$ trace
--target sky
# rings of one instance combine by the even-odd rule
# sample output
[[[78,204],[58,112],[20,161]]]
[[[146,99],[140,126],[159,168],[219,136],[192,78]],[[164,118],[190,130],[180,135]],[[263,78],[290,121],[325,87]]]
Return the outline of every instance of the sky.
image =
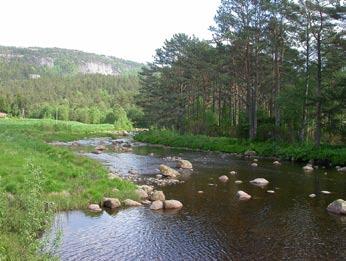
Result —
[[[0,0],[0,45],[27,47],[56,47],[74,49],[101,54],[110,55],[139,62],[146,62],[151,61],[156,49],[161,47],[165,39],[169,38],[175,33],[185,33],[196,36],[202,39],[211,39],[211,34],[207,28],[212,25],[220,0]]]

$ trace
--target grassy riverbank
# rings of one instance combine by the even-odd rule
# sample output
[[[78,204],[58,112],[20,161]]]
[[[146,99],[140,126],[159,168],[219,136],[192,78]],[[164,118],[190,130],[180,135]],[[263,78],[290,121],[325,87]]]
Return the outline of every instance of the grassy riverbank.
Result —
[[[224,137],[210,137],[203,135],[188,135],[190,134],[181,135],[175,132],[167,130],[151,130],[147,132],[143,132],[135,136],[135,140],[156,144],[160,144],[175,147],[182,147],[194,149],[198,149],[216,151],[231,153],[243,153],[247,150],[252,150],[256,151],[258,155],[268,157],[274,156],[286,160],[294,159],[298,161],[307,161],[311,159],[331,162],[334,165],[342,165],[346,164],[346,146],[340,146],[322,145],[320,149],[316,149],[312,144],[280,144],[272,142],[253,142]]]
[[[0,259],[18,260],[37,259],[36,252],[39,246],[37,242],[38,233],[48,227],[53,211],[69,209],[85,208],[89,202],[99,202],[104,195],[121,198],[134,197],[135,184],[121,180],[108,180],[107,175],[107,170],[98,162],[78,156],[67,148],[53,146],[46,143],[52,141],[67,141],[89,137],[112,136],[113,125],[106,124],[102,125],[95,125],[49,120],[23,120],[5,119],[0,121],[0,252]],[[114,192],[115,187],[118,191]]]

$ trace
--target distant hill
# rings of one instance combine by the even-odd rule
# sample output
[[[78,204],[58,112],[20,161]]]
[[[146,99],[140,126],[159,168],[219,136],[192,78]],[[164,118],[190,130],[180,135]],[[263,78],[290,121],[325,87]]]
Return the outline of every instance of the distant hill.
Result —
[[[31,79],[39,78],[43,76],[71,76],[79,74],[91,74],[114,75],[132,74],[138,72],[143,64],[110,56],[101,55],[74,50],[55,48],[42,48],[34,47],[24,48],[0,46],[0,79],[5,80]]]

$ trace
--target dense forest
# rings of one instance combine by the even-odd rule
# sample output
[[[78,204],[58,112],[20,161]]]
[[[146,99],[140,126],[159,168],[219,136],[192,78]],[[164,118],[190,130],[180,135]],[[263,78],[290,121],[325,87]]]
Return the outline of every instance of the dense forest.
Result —
[[[282,1],[222,0],[215,17],[215,24],[209,28],[213,33],[213,41],[204,41],[192,36],[177,34],[165,42],[163,47],[157,50],[154,61],[144,68],[141,74],[142,87],[138,102],[144,108],[146,124],[176,129],[180,132],[246,138],[254,140],[273,140],[291,142],[314,142],[318,147],[321,142],[334,143],[346,143],[346,121],[345,114],[346,104],[345,33],[343,29],[345,14],[345,7],[341,6],[339,1]]]
[[[138,124],[142,114],[141,110],[135,105],[134,97],[138,94],[139,84],[137,73],[141,66],[137,63],[116,58],[70,50],[54,48],[26,48],[0,47],[0,111],[15,117],[39,118],[80,121],[86,123],[114,123],[116,119],[127,115],[133,123]]]

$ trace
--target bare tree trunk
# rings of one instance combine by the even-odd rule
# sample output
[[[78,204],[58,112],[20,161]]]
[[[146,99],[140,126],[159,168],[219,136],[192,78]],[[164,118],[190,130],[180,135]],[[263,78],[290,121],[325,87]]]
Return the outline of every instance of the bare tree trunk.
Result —
[[[320,147],[321,135],[321,83],[322,77],[321,72],[322,68],[321,61],[321,34],[322,33],[318,32],[317,37],[317,62],[318,60],[317,67],[317,80],[316,99],[317,99],[316,106],[316,122],[315,139],[315,143],[316,147]],[[321,22],[321,27],[322,25],[322,20]]]
[[[305,141],[306,137],[307,117],[307,112],[308,114],[307,108],[307,104],[309,88],[309,72],[310,62],[309,64],[310,48],[309,29],[309,22],[307,22],[306,29],[306,61],[305,80],[305,92],[303,108],[302,124],[300,136],[300,141],[303,142]]]

